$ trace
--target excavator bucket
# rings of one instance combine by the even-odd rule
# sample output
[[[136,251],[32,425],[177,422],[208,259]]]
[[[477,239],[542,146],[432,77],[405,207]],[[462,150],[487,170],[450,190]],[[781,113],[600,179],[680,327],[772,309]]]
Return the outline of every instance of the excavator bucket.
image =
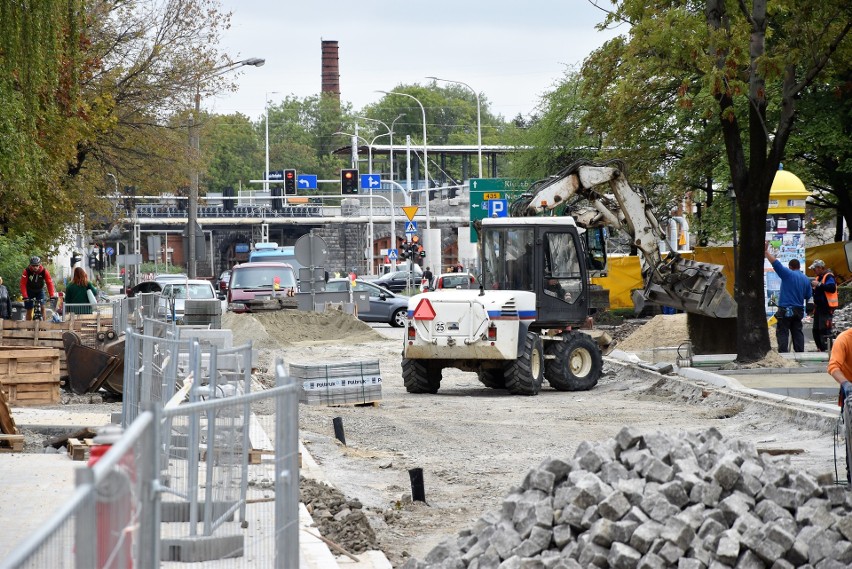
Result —
[[[735,318],[737,311],[736,302],[726,289],[726,278],[723,273],[721,265],[702,263],[683,258],[677,254],[667,258],[646,280],[647,284],[643,291],[634,291],[633,298],[635,309],[641,311],[645,303],[649,302],[689,312],[717,318]]]

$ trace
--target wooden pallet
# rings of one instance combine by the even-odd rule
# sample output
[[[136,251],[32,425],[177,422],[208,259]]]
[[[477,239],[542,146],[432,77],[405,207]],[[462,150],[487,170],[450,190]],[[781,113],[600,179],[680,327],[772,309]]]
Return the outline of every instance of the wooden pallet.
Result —
[[[8,403],[15,406],[54,404],[59,402],[60,366],[61,350],[41,347],[18,347],[0,346],[0,387],[5,392]]]
[[[0,437],[0,452],[22,452],[24,445],[24,435],[18,435],[2,434]]]
[[[89,438],[84,439],[72,438],[68,438],[67,442],[68,456],[74,461],[83,461],[88,460],[91,448],[93,445],[93,439]]]

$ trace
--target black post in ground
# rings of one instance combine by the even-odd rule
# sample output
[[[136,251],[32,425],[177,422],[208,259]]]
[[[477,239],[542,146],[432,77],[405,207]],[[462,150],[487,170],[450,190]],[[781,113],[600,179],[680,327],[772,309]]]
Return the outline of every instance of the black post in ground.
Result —
[[[342,419],[341,417],[334,417],[333,420],[333,424],[335,436],[345,447],[346,445],[345,437]]]
[[[409,474],[412,492],[412,497],[413,501],[426,502],[425,497],[425,493],[423,473],[423,469],[418,467],[418,468],[409,469]]]

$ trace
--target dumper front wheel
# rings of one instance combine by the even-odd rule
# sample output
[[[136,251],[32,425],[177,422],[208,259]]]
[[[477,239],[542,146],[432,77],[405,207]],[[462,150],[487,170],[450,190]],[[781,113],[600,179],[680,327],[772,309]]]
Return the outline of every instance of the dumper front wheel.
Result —
[[[548,359],[545,375],[549,383],[558,391],[578,391],[591,389],[596,385],[601,374],[602,366],[602,359],[601,352],[596,343],[589,335],[579,332],[572,332],[564,337],[562,341],[548,343],[547,354],[555,357]]]

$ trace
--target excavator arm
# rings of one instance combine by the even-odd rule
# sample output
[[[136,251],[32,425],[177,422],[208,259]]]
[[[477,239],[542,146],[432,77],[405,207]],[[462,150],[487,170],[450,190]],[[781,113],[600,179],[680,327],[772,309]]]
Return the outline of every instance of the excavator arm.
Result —
[[[578,212],[578,224],[587,227],[604,225],[625,230],[632,237],[632,243],[641,253],[644,291],[635,291],[633,301],[639,311],[646,301],[668,306],[690,312],[720,318],[736,317],[736,303],[725,287],[726,279],[720,265],[701,263],[684,258],[670,245],[670,252],[663,258],[659,244],[665,236],[645,194],[632,188],[622,173],[622,169],[610,166],[581,163],[565,169],[558,174],[534,185],[529,192],[512,204],[511,212],[513,216],[536,215],[564,205],[578,197],[586,200],[591,205]],[[595,191],[601,185],[608,185],[612,197]]]

